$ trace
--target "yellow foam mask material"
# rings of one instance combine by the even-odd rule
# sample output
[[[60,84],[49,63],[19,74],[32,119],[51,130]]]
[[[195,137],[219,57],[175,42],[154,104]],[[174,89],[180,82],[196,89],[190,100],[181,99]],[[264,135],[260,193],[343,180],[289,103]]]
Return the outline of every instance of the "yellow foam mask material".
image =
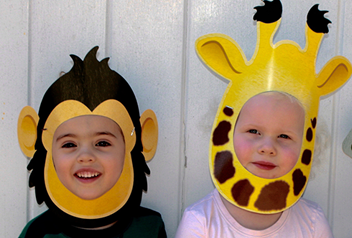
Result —
[[[115,100],[107,100],[101,104],[92,112],[82,103],[72,100],[67,100],[56,107],[49,116],[45,125],[42,139],[44,146],[48,152],[45,165],[45,182],[48,193],[55,205],[66,213],[76,217],[89,219],[105,217],[117,211],[125,204],[129,197],[133,186],[133,168],[130,153],[134,146],[136,137],[133,131],[134,127],[128,113],[122,104]],[[125,139],[125,161],[123,170],[119,180],[112,189],[102,196],[93,200],[85,200],[78,197],[69,191],[60,181],[56,173],[52,158],[52,141],[56,128],[62,123],[72,118],[83,115],[98,115],[108,117],[117,123],[122,130]]]

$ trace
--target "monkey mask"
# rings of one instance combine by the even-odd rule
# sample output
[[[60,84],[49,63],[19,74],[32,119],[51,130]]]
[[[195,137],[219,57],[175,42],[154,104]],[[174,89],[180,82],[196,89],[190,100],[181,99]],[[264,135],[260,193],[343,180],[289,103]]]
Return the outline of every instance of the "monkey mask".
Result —
[[[157,147],[158,129],[157,120],[153,111],[147,110],[140,116],[137,102],[134,94],[128,83],[116,72],[109,68],[107,58],[99,62],[96,58],[98,47],[94,47],[86,56],[83,61],[75,55],[71,55],[74,64],[71,70],[58,79],[49,87],[42,100],[38,114],[29,106],[23,107],[18,120],[18,136],[20,147],[26,156],[32,158],[27,168],[31,172],[28,185],[35,188],[36,199],[39,205],[44,201],[48,207],[64,220],[75,226],[92,228],[107,225],[131,215],[135,209],[140,206],[142,190],[147,190],[146,174],[150,173],[146,162],[154,156]],[[62,184],[56,172],[52,156],[52,150],[53,136],[57,128],[63,123],[70,119],[86,115],[96,115],[106,117],[117,123],[121,129],[124,138],[125,148],[125,155],[123,168],[120,177],[113,187],[100,197],[90,200],[82,199],[71,192]]]

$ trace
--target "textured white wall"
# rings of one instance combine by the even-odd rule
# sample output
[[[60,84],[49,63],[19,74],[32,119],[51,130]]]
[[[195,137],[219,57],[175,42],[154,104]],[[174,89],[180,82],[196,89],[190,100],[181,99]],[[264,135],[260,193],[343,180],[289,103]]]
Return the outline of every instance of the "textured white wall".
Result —
[[[37,111],[44,92],[58,77],[61,71],[67,72],[73,66],[69,54],[76,54],[82,58],[94,45],[99,45],[98,59],[110,57],[110,67],[125,77],[135,91],[141,112],[149,108],[154,109],[159,121],[159,142],[156,155],[149,165],[152,174],[148,177],[149,189],[143,196],[142,205],[159,211],[163,216],[169,237],[173,237],[183,210],[213,189],[208,167],[208,145],[214,116],[227,84],[212,73],[203,65],[195,54],[194,43],[197,38],[205,34],[217,32],[227,34],[238,42],[248,58],[252,56],[256,41],[256,26],[253,21],[254,6],[262,4],[260,0],[159,0],[147,1],[137,0],[105,1],[81,0],[71,1],[5,0],[0,2],[0,70],[1,74],[0,109],[0,152],[1,193],[0,198],[0,237],[16,237],[28,220],[45,210],[45,206],[37,206],[32,189],[28,194],[26,165],[28,161],[19,149],[16,131],[17,116],[23,106],[31,104]],[[341,143],[352,126],[352,111],[351,80],[344,87],[332,96],[322,100],[319,118],[321,124],[331,136],[328,147],[324,152],[320,163],[314,171],[315,177],[309,184],[304,196],[319,203],[323,207],[336,237],[348,237],[352,232],[350,224],[352,207],[352,190],[349,185],[351,178],[352,160],[342,152]],[[333,56],[340,54],[352,60],[352,15],[352,2],[348,0],[314,0],[296,1],[282,0],[284,11],[281,25],[275,40],[292,39],[303,47],[305,43],[304,31],[306,15],[312,5],[320,2],[320,9],[331,11],[326,15],[332,22],[329,34],[324,37],[317,61],[317,71]]]
[[[19,149],[17,138],[17,121],[18,113],[23,106],[27,104],[27,93],[28,89],[27,82],[27,61],[28,57],[27,22],[26,1],[0,1],[0,20],[1,24],[0,31],[0,86],[0,131],[1,135],[0,140],[0,179],[1,183],[0,202],[0,237],[16,237],[26,223],[27,203],[27,185],[26,183],[27,173],[22,170],[26,167],[27,160]]]

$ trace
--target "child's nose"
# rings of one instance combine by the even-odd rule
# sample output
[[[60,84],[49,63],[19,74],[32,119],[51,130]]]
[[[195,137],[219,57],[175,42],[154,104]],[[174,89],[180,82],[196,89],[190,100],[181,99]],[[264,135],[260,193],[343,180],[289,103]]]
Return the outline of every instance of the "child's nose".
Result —
[[[258,153],[265,155],[269,155],[272,156],[276,155],[277,152],[275,146],[275,140],[274,142],[272,138],[263,138],[262,142],[261,143],[258,148]]]
[[[80,154],[78,155],[77,159],[79,163],[91,163],[95,161],[96,159],[95,155],[94,154],[90,149],[86,148],[85,148],[83,149],[82,149]]]

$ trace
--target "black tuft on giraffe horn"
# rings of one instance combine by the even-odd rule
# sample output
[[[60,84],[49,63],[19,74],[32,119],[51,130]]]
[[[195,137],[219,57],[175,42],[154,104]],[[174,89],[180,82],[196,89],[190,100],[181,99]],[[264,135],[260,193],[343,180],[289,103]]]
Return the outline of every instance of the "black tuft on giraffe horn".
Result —
[[[270,1],[264,0],[264,5],[262,6],[257,6],[253,8],[257,10],[257,11],[253,17],[253,20],[259,21],[265,23],[272,23],[277,21],[281,18],[282,14],[282,5],[280,1],[281,0],[276,0]]]
[[[310,10],[307,15],[307,23],[310,29],[315,32],[318,33],[329,33],[328,24],[332,22],[328,19],[324,17],[325,16],[323,15],[329,11],[320,11],[318,8],[319,4],[315,4]]]

